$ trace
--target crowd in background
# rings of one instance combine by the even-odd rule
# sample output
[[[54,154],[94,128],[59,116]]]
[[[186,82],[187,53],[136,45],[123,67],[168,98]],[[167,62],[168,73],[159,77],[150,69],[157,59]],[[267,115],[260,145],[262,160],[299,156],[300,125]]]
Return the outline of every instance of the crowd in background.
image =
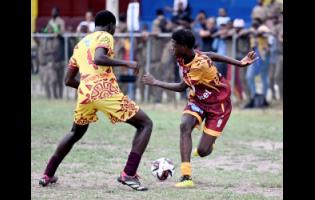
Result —
[[[238,18],[232,19],[224,8],[219,8],[217,13],[209,13],[205,10],[200,10],[195,18],[192,18],[191,13],[192,8],[188,1],[179,0],[174,2],[174,7],[167,7],[156,10],[156,17],[153,21],[151,29],[147,24],[142,24],[141,36],[134,39],[134,59],[139,62],[142,69],[139,76],[145,73],[144,68],[146,64],[147,42],[151,39],[150,73],[162,80],[172,82],[179,82],[180,78],[176,61],[170,52],[171,38],[163,37],[158,37],[158,33],[171,33],[182,28],[187,28],[192,30],[196,38],[196,44],[195,48],[201,51],[212,51],[241,60],[253,48],[260,58],[256,63],[246,68],[236,68],[235,75],[234,93],[238,101],[243,104],[244,108],[263,107],[268,107],[270,103],[267,99],[268,90],[271,94],[271,101],[282,100],[283,92],[283,25],[282,4],[272,0],[267,6],[262,0],[258,0],[251,14],[251,21],[249,25],[242,19]],[[66,27],[58,8],[53,8],[48,24],[41,28],[40,33],[52,33],[54,37],[32,38],[32,74],[38,74],[48,98],[63,98],[63,80],[66,67],[63,32],[77,33],[77,37],[71,37],[68,41],[68,55],[72,55],[72,49],[79,40],[86,34],[93,32],[95,25],[93,21],[93,12],[86,11],[85,20],[79,23],[77,27]],[[117,58],[129,60],[131,43],[129,38],[115,38],[115,54]],[[149,88],[149,101],[157,103],[161,103],[163,99],[163,91],[157,88],[153,90]],[[231,79],[231,66],[221,63],[216,63],[219,72],[228,79]],[[127,33],[126,15],[121,13],[116,33]],[[140,100],[144,100],[144,87],[138,78],[136,85],[140,92]],[[171,92],[166,92],[166,101],[175,101],[175,94]],[[127,70],[123,68],[115,68],[117,74],[128,74]],[[127,93],[127,84],[121,84],[122,91]],[[236,40],[235,51],[233,54],[233,36]],[[261,91],[257,92],[257,82],[261,83]],[[165,12],[172,12],[171,18],[166,17]],[[181,98],[185,98],[184,92]]]

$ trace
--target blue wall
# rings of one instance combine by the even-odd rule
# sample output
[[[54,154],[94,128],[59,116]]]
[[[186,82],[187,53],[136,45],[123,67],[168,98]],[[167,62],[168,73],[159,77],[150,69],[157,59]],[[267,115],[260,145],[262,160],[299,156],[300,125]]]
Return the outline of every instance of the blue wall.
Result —
[[[194,19],[197,14],[199,10],[203,9],[207,12],[208,16],[217,16],[218,12],[218,8],[223,7],[227,9],[228,14],[232,19],[237,18],[243,18],[246,22],[247,26],[250,22],[250,16],[251,12],[257,1],[258,0],[188,0],[189,3],[192,9],[192,18]],[[162,8],[168,5],[168,6],[173,7],[173,0],[141,0],[141,19],[143,23],[151,24],[151,23],[155,17],[155,13],[157,9]],[[166,16],[170,18],[171,14],[169,12]]]

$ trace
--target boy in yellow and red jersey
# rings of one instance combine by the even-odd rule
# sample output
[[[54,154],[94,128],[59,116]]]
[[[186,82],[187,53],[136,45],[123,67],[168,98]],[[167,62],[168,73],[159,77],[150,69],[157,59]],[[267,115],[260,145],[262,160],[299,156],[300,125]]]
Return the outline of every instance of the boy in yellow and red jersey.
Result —
[[[114,45],[113,35],[115,31],[116,18],[110,11],[103,10],[98,13],[95,18],[95,31],[85,37],[75,46],[73,54],[69,62],[69,66],[65,80],[66,85],[78,89],[78,98],[76,107],[74,113],[74,122],[71,131],[62,139],[47,165],[43,176],[39,181],[40,186],[46,186],[57,181],[57,177],[54,175],[59,165],[75,143],[84,135],[88,128],[89,124],[98,120],[97,111],[103,112],[109,119],[112,123],[121,122],[125,122],[135,127],[137,130],[132,142],[132,147],[127,162],[118,179],[119,182],[132,188],[138,191],[144,191],[148,189],[140,184],[139,177],[136,172],[143,154],[149,141],[152,129],[152,121],[137,105],[120,91],[116,78],[111,67],[116,67],[121,66],[133,69],[137,74],[140,68],[136,62],[128,62],[123,60],[113,59],[114,55],[113,51]],[[81,76],[80,81],[74,79],[79,71]]]
[[[151,75],[144,75],[143,82],[149,85],[156,86],[174,91],[181,92],[190,87],[190,92],[187,105],[183,112],[180,128],[180,139],[181,165],[181,180],[174,186],[179,187],[193,187],[192,174],[191,170],[190,157],[192,149],[192,142],[191,135],[193,128],[202,124],[203,120],[205,120],[203,131],[198,147],[193,154],[202,157],[207,156],[212,152],[214,143],[216,139],[222,132],[229,118],[232,109],[230,97],[231,91],[229,84],[217,70],[212,61],[216,61],[223,62],[239,66],[247,66],[251,64],[257,59],[254,52],[249,52],[247,56],[240,61],[211,52],[204,53],[194,50],[195,39],[192,32],[186,29],[181,29],[172,34],[173,51],[180,69],[183,80],[181,83],[169,83],[157,80]]]

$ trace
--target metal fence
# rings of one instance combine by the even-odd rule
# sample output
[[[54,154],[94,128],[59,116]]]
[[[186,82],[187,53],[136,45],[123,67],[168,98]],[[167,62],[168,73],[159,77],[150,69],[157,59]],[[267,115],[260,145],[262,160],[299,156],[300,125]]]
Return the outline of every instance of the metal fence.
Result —
[[[147,50],[145,61],[145,65],[144,69],[145,73],[150,73],[151,65],[151,53],[152,45],[152,38],[171,38],[171,33],[161,33],[157,35],[155,33],[154,35],[150,34],[148,35],[148,39],[146,43],[146,52]],[[63,40],[64,56],[65,65],[66,65],[71,55],[69,55],[69,40],[72,38],[82,38],[86,35],[82,34],[72,33],[64,33],[62,36]],[[32,39],[45,38],[49,38],[56,37],[56,35],[54,34],[33,33],[32,36],[31,34]],[[65,98],[67,99],[71,99],[75,98],[75,90],[71,88],[65,87]],[[236,35],[233,35],[232,40],[232,57],[236,58]],[[115,39],[124,38],[129,38],[130,40],[131,34],[129,33],[116,33],[114,36]],[[232,69],[231,86],[234,87],[235,77],[235,66],[232,66]],[[147,84],[144,88],[144,102],[148,102],[148,87]],[[140,33],[134,33],[133,32],[132,37],[136,38],[140,38],[144,35]],[[37,86],[33,85],[32,87],[41,87],[37,85]],[[129,83],[129,87],[131,84],[135,84],[133,83]],[[130,92],[130,90],[127,91]],[[65,69],[66,71],[66,66]]]

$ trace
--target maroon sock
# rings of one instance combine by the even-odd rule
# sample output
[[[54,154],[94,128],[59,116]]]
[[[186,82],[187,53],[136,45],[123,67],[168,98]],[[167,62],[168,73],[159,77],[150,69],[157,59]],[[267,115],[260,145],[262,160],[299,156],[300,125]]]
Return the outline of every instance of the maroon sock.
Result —
[[[57,168],[61,162],[63,160],[61,159],[57,156],[52,156],[49,161],[46,167],[44,174],[50,177],[53,177],[57,169]]]
[[[124,172],[129,176],[133,176],[135,175],[139,165],[141,159],[141,155],[137,154],[138,153],[131,152],[129,155],[126,165],[124,169]]]

